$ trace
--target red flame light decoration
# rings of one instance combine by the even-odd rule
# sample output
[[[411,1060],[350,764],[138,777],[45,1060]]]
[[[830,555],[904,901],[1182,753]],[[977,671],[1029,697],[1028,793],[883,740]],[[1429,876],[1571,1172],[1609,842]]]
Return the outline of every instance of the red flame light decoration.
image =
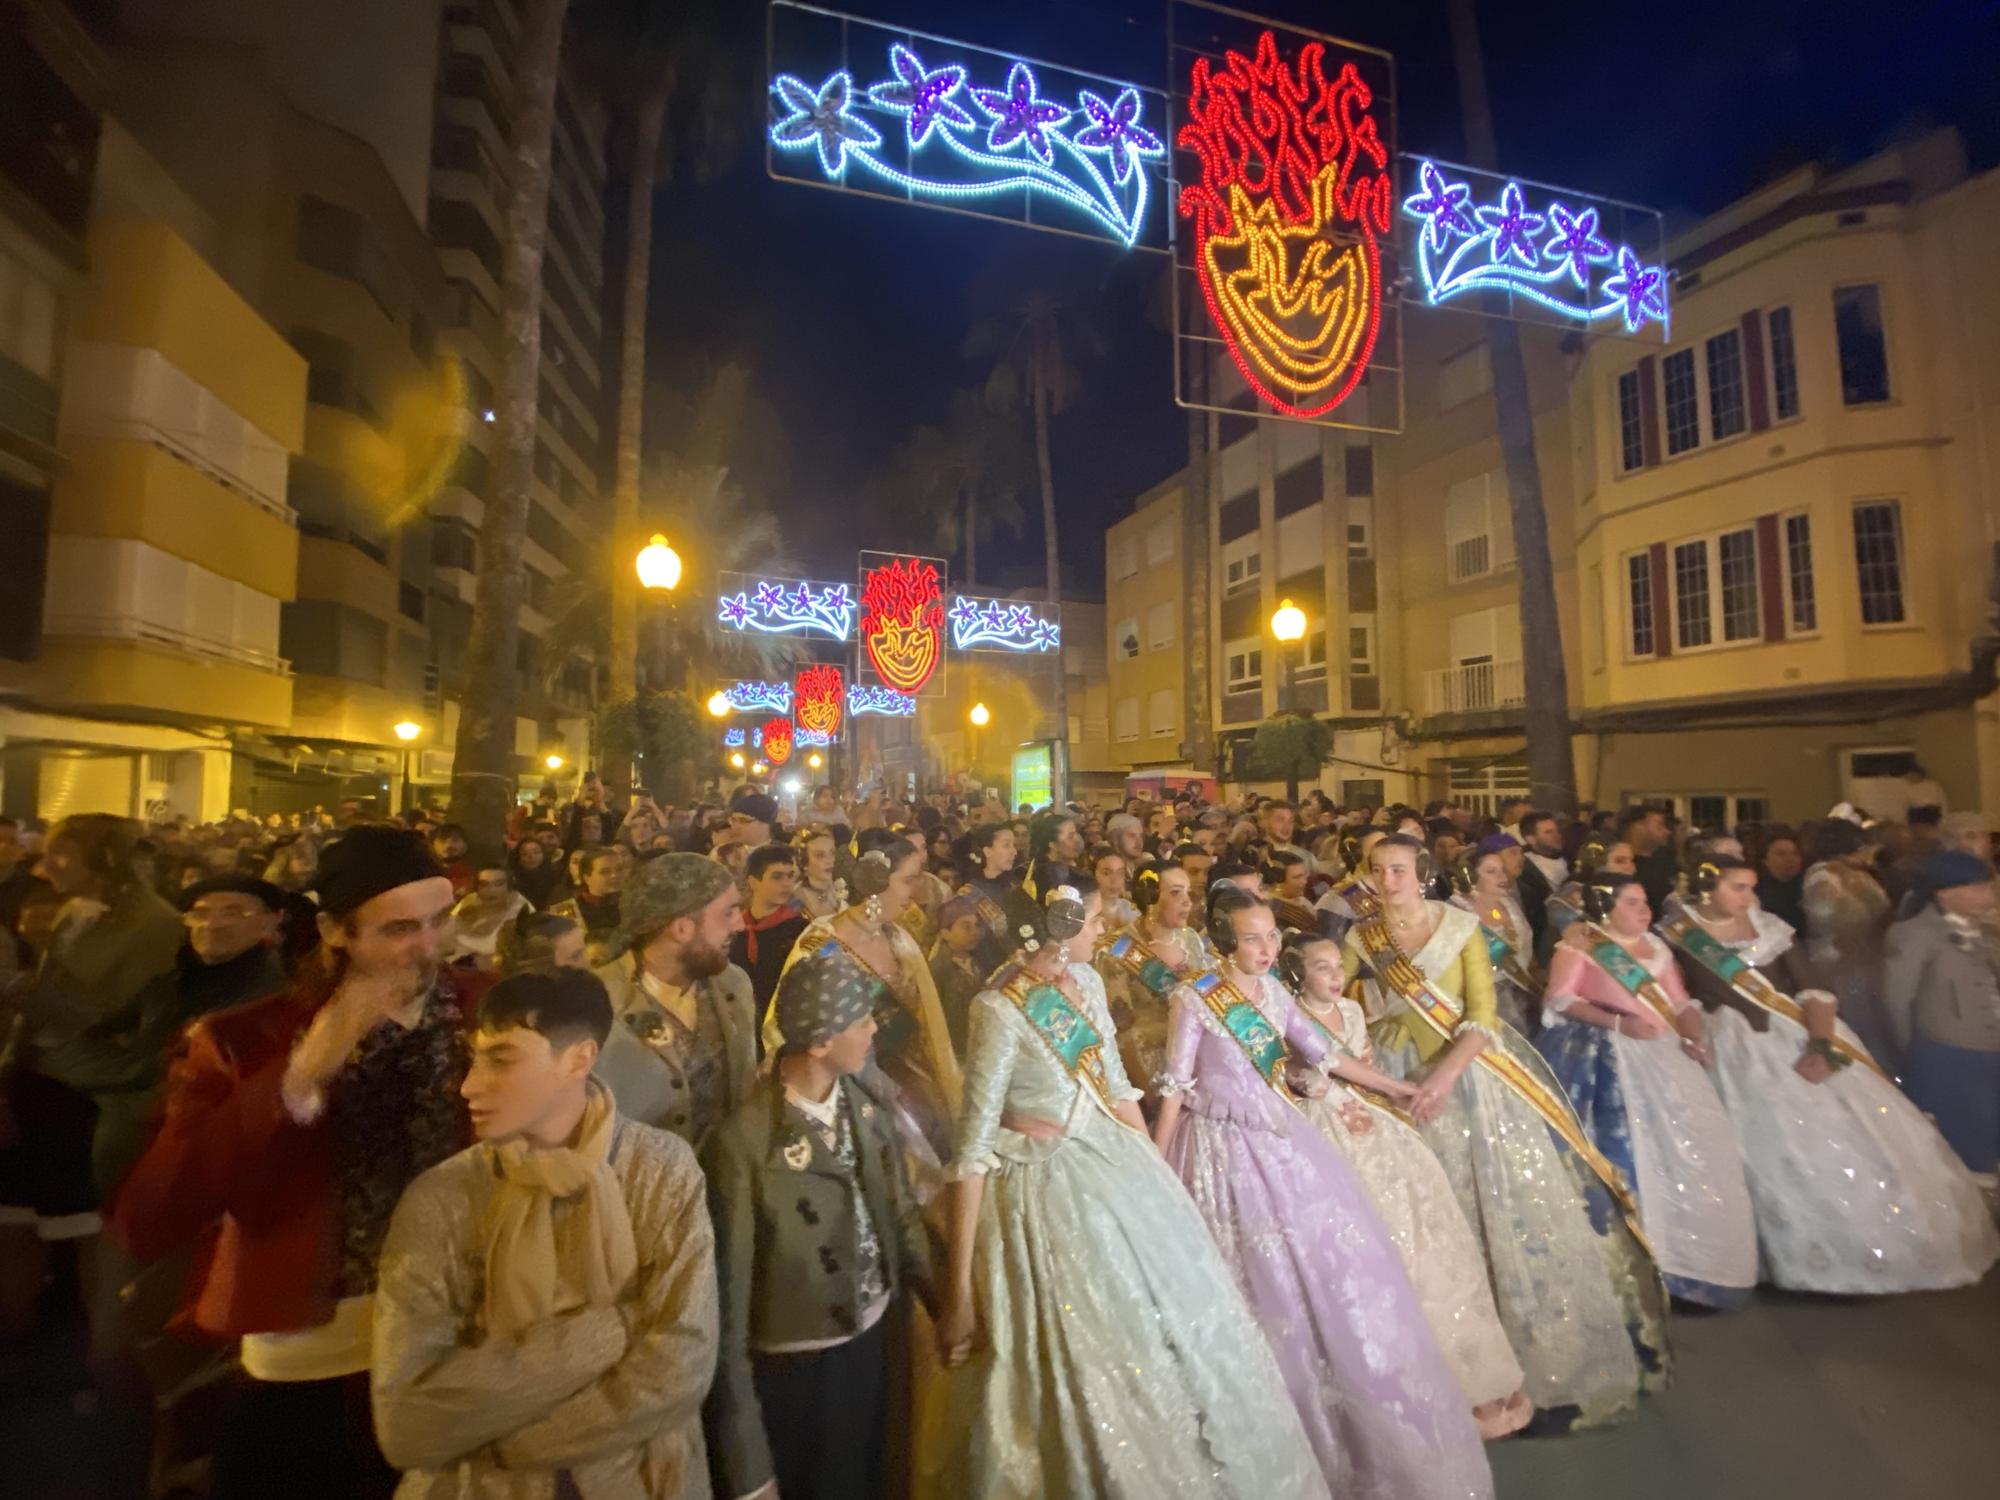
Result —
[[[1182,188],[1178,211],[1195,222],[1196,268],[1212,319],[1246,381],[1281,413],[1304,417],[1323,415],[1348,397],[1364,376],[1380,329],[1382,292],[1378,239],[1390,230],[1392,193],[1388,157],[1372,113],[1373,91],[1349,62],[1330,85],[1324,77],[1325,46],[1313,41],[1299,49],[1295,68],[1281,59],[1273,32],[1259,37],[1254,58],[1230,50],[1218,72],[1205,57],[1194,62],[1186,123],[1177,141],[1200,159],[1200,182]]]
[[[901,558],[868,571],[861,592],[861,635],[870,661],[882,681],[896,691],[915,696],[931,678],[942,656],[944,617],[941,583],[935,566],[913,558]]]
[[[844,711],[845,687],[842,671],[833,665],[815,664],[801,668],[795,680],[794,695],[794,711],[798,725],[805,730],[828,736],[838,736]]]
[[[781,765],[788,761],[793,751],[793,727],[790,718],[773,718],[766,723],[763,730],[762,757],[773,766]]]

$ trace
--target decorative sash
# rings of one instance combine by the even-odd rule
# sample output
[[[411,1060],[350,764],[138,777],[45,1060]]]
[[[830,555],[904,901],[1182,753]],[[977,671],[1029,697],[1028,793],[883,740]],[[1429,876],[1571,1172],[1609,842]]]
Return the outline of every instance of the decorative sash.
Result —
[[[1387,1096],[1345,1079],[1338,1079],[1338,1084],[1367,1105],[1386,1113],[1412,1129],[1417,1128],[1413,1117]],[[1352,1056],[1347,1047],[1324,1022],[1301,1002],[1298,1006],[1299,1012],[1327,1038],[1329,1050]]]
[[[1283,1077],[1283,1066],[1289,1055],[1285,1039],[1263,1015],[1219,970],[1209,970],[1187,981],[1187,986],[1207,1007],[1226,1033],[1236,1042],[1261,1077],[1289,1103],[1293,1100]]]
[[[1494,968],[1516,986],[1531,995],[1539,994],[1543,987],[1520,957],[1517,948],[1502,934],[1482,925],[1485,936],[1489,957]]]
[[[1764,1010],[1785,1018],[1806,1029],[1805,1008],[1771,984],[1761,973],[1696,922],[1690,915],[1660,927],[1661,936],[1678,952],[1727,985],[1734,994]],[[1892,1081],[1884,1069],[1867,1051],[1834,1034],[1827,1042],[1834,1050],[1853,1061],[1865,1064],[1886,1081]]]
[[[1335,893],[1341,897],[1357,922],[1370,921],[1382,916],[1383,910],[1380,895],[1359,878],[1355,877],[1335,888]]]
[[[1585,923],[1584,931],[1589,940],[1586,952],[1626,992],[1650,1006],[1672,1032],[1676,1027],[1675,1011],[1669,996],[1643,964],[1594,923]]]
[[[1134,975],[1154,995],[1164,997],[1181,981],[1181,976],[1168,964],[1154,954],[1149,946],[1132,930],[1112,939],[1102,950]]]
[[[1111,1086],[1102,1056],[1103,1038],[1093,1023],[1076,1008],[1054,983],[1032,982],[1018,967],[1009,981],[999,986],[999,992],[1012,1002],[1056,1058],[1070,1078],[1086,1083],[1108,1111],[1115,1113]]]
[[[1007,919],[1005,913],[998,903],[969,882],[958,888],[957,895],[972,895],[975,899],[975,907],[979,915],[991,932],[1004,937],[1007,931]]]
[[[1560,1087],[1545,1083],[1506,1050],[1503,1043],[1492,1040],[1476,1054],[1476,1061],[1532,1108],[1573,1153],[1583,1160],[1617,1201],[1632,1232],[1643,1247],[1646,1243],[1640,1226],[1636,1201],[1620,1170],[1599,1152],[1589,1139]],[[1458,1017],[1450,1003],[1434,987],[1396,943],[1383,920],[1377,917],[1356,928],[1374,976],[1403,999],[1411,1012],[1447,1042],[1455,1036]]]

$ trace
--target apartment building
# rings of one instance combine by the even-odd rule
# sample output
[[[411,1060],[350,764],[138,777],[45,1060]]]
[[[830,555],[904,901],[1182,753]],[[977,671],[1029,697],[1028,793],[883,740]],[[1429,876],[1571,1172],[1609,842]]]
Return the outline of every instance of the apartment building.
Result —
[[[1896,815],[1900,772],[1920,762],[1961,806],[2000,807],[2000,715],[1990,677],[2000,414],[2000,294],[1981,270],[2000,223],[2000,173],[1969,176],[1956,135],[1939,131],[1846,169],[1802,168],[1697,225],[1669,245],[1677,296],[1667,344],[1523,325],[1583,799],[1604,806],[1654,800],[1701,824],[1816,817],[1844,798]],[[1517,571],[1482,320],[1439,310],[1405,320],[1406,430],[1362,449],[1358,434],[1222,418],[1211,557],[1218,598],[1210,695],[1225,742],[1281,704],[1269,613],[1288,594],[1315,620],[1295,673],[1295,703],[1335,720],[1338,745],[1321,785],[1350,802],[1447,796],[1486,810],[1527,789]],[[1151,644],[1146,614],[1184,582],[1184,569],[1143,564],[1142,537],[1180,501],[1185,474],[1146,494],[1108,537],[1113,748],[1132,769],[1164,763],[1182,744],[1150,733],[1152,696],[1168,688],[1181,653]],[[1348,652],[1340,696],[1326,680],[1319,622]]]
[[[1,798],[10,816],[52,818],[83,810],[215,818],[230,807],[233,738],[283,728],[291,719],[294,687],[281,654],[281,613],[296,594],[298,535],[288,497],[291,460],[304,448],[306,362],[216,267],[219,228],[106,109],[113,74],[104,6],[23,5],[0,31],[11,89],[0,195],[0,484],[6,485],[6,627],[0,649]]]

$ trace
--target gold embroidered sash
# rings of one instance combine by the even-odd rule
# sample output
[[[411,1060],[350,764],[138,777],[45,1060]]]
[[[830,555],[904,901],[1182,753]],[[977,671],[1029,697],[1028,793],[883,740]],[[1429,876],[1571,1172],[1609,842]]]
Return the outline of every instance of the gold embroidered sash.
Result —
[[[1025,972],[1017,968],[1010,979],[998,986],[999,992],[1013,1003],[1071,1078],[1086,1083],[1109,1112],[1116,1116],[1110,1081],[1103,1059],[1103,1037],[1093,1023],[1052,982],[1032,981]]]
[[[1611,979],[1630,995],[1645,1002],[1662,1020],[1669,1031],[1677,1031],[1675,1010],[1667,993],[1642,962],[1627,951],[1601,927],[1586,921],[1581,928],[1588,940],[1587,953]]]
[[[1491,1037],[1474,1059],[1533,1109],[1573,1153],[1586,1163],[1619,1205],[1634,1236],[1645,1247],[1636,1201],[1620,1170],[1599,1152],[1589,1139],[1561,1088],[1544,1082]],[[1399,947],[1382,919],[1378,917],[1356,927],[1373,975],[1405,1001],[1410,1011],[1448,1043],[1456,1034],[1458,1014]]]
[[[1284,1065],[1290,1054],[1284,1037],[1249,999],[1216,969],[1194,976],[1186,985],[1207,1007],[1225,1033],[1235,1041],[1263,1080],[1289,1103],[1295,1102],[1284,1079]]]
[[[1757,969],[1699,925],[1691,916],[1684,916],[1658,930],[1673,949],[1728,986],[1734,994],[1768,1012],[1784,1017],[1809,1031],[1804,1007],[1770,983]],[[1827,1040],[1832,1048],[1852,1061],[1864,1064],[1886,1081],[1893,1082],[1879,1063],[1864,1049],[1841,1038],[1837,1032]]]

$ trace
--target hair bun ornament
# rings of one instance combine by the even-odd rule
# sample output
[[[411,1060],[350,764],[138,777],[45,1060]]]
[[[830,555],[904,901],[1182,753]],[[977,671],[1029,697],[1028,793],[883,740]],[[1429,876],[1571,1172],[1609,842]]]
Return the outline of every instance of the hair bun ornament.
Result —
[[[854,863],[849,883],[852,894],[862,900],[881,895],[887,888],[893,873],[893,867],[887,854],[879,849],[873,849],[859,857]]]
[[[1048,896],[1051,903],[1058,900],[1065,900],[1081,904],[1083,899],[1079,890],[1072,885],[1064,884],[1053,888]]]
[[[1048,904],[1046,912],[1046,930],[1051,939],[1060,943],[1078,936],[1087,924],[1087,910],[1082,900],[1073,891],[1063,894],[1069,888],[1059,888]]]

